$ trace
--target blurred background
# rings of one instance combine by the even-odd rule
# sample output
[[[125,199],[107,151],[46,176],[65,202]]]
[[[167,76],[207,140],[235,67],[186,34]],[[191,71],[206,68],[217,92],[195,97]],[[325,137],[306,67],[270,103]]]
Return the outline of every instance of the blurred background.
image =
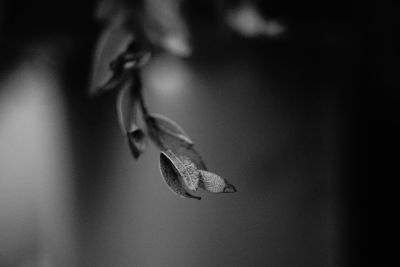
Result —
[[[2,0],[0,4],[0,267],[96,266],[355,266],[364,262],[374,262],[369,251],[379,252],[382,243],[373,243],[375,222],[386,218],[386,210],[379,203],[394,203],[389,177],[396,177],[397,157],[390,156],[398,144],[397,88],[399,84],[395,64],[398,58],[398,22],[395,4],[383,2],[315,1],[309,0],[293,3],[286,1],[191,1],[187,0],[105,1],[105,13],[97,9],[98,1]],[[107,24],[103,16],[113,16],[115,8],[132,9],[138,23],[147,16],[159,23],[162,30],[177,27],[184,38],[152,38],[155,54],[142,73],[145,97],[151,110],[168,116],[179,123],[189,134],[211,170],[230,180],[239,190],[234,194],[201,194],[202,201],[182,199],[171,193],[160,175],[158,150],[152,146],[136,161],[131,157],[128,146],[119,129],[115,107],[116,93],[112,92],[93,98],[88,93],[96,43]],[[385,227],[379,229],[381,237],[391,232],[393,222],[384,219]],[[379,191],[385,195],[377,200]],[[389,258],[379,258],[380,264]]]

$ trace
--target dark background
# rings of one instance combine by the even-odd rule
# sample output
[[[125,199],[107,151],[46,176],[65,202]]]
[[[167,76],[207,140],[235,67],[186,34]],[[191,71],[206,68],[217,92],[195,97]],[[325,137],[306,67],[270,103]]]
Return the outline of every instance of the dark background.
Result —
[[[152,109],[165,114],[178,121],[188,132],[212,170],[230,179],[239,189],[235,195],[204,195],[201,203],[180,199],[170,193],[159,175],[157,151],[152,147],[137,163],[132,159],[119,131],[115,113],[115,94],[111,93],[95,98],[86,97],[95,43],[104,25],[94,19],[96,1],[0,1],[0,78],[5,80],[23,62],[29,61],[40,53],[48,53],[47,62],[61,84],[61,97],[65,110],[66,135],[70,145],[68,149],[72,159],[70,176],[73,208],[74,241],[69,245],[70,255],[57,254],[63,247],[53,248],[55,266],[69,266],[72,256],[77,266],[361,266],[369,263],[385,264],[394,251],[389,244],[396,223],[391,216],[394,212],[398,137],[398,44],[399,26],[396,4],[386,1],[299,1],[294,4],[287,1],[259,1],[259,8],[265,16],[282,20],[288,28],[284,38],[274,39],[242,37],[231,31],[221,35],[216,26],[222,24],[219,15],[213,8],[212,1],[187,1],[183,10],[193,35],[193,55],[186,60],[159,53],[144,71],[144,84],[149,86],[145,94]],[[52,247],[54,240],[40,239],[41,230],[27,230],[32,237],[9,250],[6,242],[0,243],[0,266],[20,266],[25,260],[37,262],[43,247]],[[182,88],[176,92],[157,91],[157,85],[163,83]],[[182,83],[174,83],[172,70],[187,73]],[[22,230],[16,227],[0,229],[1,233]],[[0,86],[0,96],[7,98],[6,89]],[[0,221],[7,217],[0,209]],[[38,150],[37,157],[47,157]],[[3,160],[2,168],[9,163]],[[29,138],[29,131],[22,137]]]

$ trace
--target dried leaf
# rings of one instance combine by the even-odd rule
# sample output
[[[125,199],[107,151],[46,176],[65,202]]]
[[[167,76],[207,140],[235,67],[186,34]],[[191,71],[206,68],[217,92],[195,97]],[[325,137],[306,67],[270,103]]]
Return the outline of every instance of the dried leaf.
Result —
[[[160,155],[160,167],[161,173],[170,189],[175,193],[182,197],[187,198],[192,198],[200,200],[201,198],[193,195],[189,193],[183,181],[183,178],[179,170],[182,170],[183,167],[181,162],[176,158],[172,152],[168,151],[162,151]]]
[[[215,174],[207,171],[199,170],[200,176],[200,182],[199,186],[203,189],[209,192],[216,193],[233,193],[237,191],[235,187],[226,180]]]

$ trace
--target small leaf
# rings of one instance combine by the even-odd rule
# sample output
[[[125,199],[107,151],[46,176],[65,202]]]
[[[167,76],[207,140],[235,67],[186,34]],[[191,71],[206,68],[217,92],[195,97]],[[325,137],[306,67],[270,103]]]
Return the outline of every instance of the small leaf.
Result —
[[[200,182],[199,186],[203,189],[209,192],[216,193],[232,193],[237,191],[235,187],[226,180],[215,174],[207,171],[200,170]]]
[[[182,177],[178,169],[180,169],[182,164],[176,157],[175,158],[171,152],[163,152],[163,150],[160,154],[160,167],[161,173],[170,189],[175,193],[182,197],[187,198],[192,198],[200,200],[201,198],[193,195],[188,192],[184,184],[183,185]]]
[[[123,134],[127,135],[129,145],[132,155],[136,160],[145,149],[147,144],[145,135],[142,129],[139,128],[138,123],[138,110],[139,100],[138,95],[134,93],[130,83],[128,83],[119,93],[117,101],[117,108],[118,118],[121,130]]]
[[[133,93],[131,87],[131,83],[129,82],[122,88],[118,95],[117,102],[117,108],[118,118],[121,129],[121,131],[125,134],[133,127],[132,124],[136,124],[136,106],[138,103],[136,97]]]

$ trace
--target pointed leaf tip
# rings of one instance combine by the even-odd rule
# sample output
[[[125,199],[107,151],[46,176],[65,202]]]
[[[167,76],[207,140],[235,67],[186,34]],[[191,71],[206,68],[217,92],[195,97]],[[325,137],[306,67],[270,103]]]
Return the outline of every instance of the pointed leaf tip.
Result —
[[[237,192],[237,191],[236,187],[231,184],[228,184],[228,186],[227,184],[223,190],[224,193],[233,193]]]
[[[209,192],[216,193],[232,193],[237,191],[236,188],[225,179],[219,176],[218,175],[207,171],[199,170],[200,174],[200,181],[199,186],[203,189]]]
[[[136,159],[143,153],[147,146],[146,137],[143,131],[139,128],[135,128],[127,133],[128,140],[130,149],[133,156]]]

